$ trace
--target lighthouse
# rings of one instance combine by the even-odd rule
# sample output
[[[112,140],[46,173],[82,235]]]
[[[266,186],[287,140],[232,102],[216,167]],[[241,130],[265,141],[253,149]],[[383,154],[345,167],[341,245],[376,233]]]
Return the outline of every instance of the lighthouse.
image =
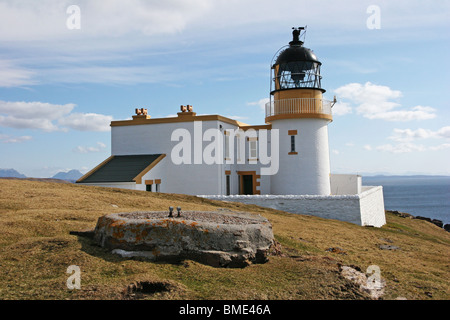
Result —
[[[278,173],[271,177],[271,194],[288,195],[330,195],[330,167],[328,133],[328,125],[332,120],[331,110],[333,102],[324,100],[322,95],[325,91],[322,87],[320,69],[322,64],[312,50],[305,47],[300,39],[305,31],[304,27],[293,28],[293,38],[289,45],[280,49],[273,59],[271,69],[271,83],[270,102],[266,104],[266,113],[265,122],[271,125],[272,130],[279,129],[279,168]]]
[[[328,126],[332,121],[332,107],[336,101],[323,100],[324,89],[321,84],[321,63],[313,51],[303,46],[305,28],[293,28],[293,40],[276,52],[271,63],[271,77],[270,100],[266,105],[265,124],[250,125],[227,117],[215,114],[197,115],[192,105],[182,105],[176,116],[157,118],[150,115],[152,109],[135,108],[136,115],[127,120],[115,120],[111,122],[111,155],[101,163],[79,179],[77,183],[94,186],[121,188],[144,191],[195,195],[207,198],[248,203],[285,211],[341,220],[365,226],[381,227],[386,223],[382,186],[362,186],[361,176],[353,174],[330,174]]]

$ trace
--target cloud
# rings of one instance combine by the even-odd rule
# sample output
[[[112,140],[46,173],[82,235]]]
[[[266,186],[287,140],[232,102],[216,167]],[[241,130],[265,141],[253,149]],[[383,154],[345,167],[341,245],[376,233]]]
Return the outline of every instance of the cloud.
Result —
[[[205,0],[173,0],[169,1],[151,0],[107,0],[41,0],[37,1],[17,0],[1,0],[0,5],[0,41],[11,40],[34,40],[59,39],[69,36],[71,31],[67,30],[66,21],[69,16],[66,11],[69,6],[75,4],[79,6],[81,11],[81,30],[76,30],[88,37],[115,37],[141,34],[145,36],[173,34],[189,29],[193,29],[198,32],[202,31],[207,34],[211,30],[239,29],[242,34],[248,30],[243,26],[256,25],[261,31],[272,30],[278,25],[285,26],[287,21],[313,21],[316,26],[328,31],[324,42],[332,40],[341,42],[346,34],[335,35],[345,30],[360,30],[368,16],[366,12],[368,5],[357,0],[347,1],[344,7],[341,2],[331,3],[313,2],[294,0],[279,1],[275,7],[272,0],[219,0],[215,1]],[[424,6],[422,2],[409,0],[394,1],[382,1],[382,25],[394,31],[400,29],[408,31],[407,36],[416,37],[418,31],[426,32],[428,28],[437,26],[443,28],[447,26],[448,4],[438,2],[431,6]],[[418,25],[425,26],[420,30],[413,29]],[[404,14],[406,6],[408,10],[408,15]],[[330,31],[334,28],[336,33]]]
[[[450,143],[445,143],[435,146],[433,146],[427,147],[423,145],[419,145],[408,142],[404,142],[406,143],[399,143],[395,145],[389,144],[382,145],[375,148],[379,151],[392,153],[397,154],[405,153],[409,153],[417,151],[417,152],[432,151],[437,151],[444,150],[450,148]]]
[[[34,79],[35,72],[26,69],[21,67],[16,66],[12,61],[4,60],[0,60],[0,87],[18,87],[27,85],[31,85],[36,83]]]
[[[450,138],[450,126],[446,126],[434,131],[427,129],[420,128],[415,130],[407,129],[394,129],[393,135],[389,137],[389,139],[400,142],[406,142],[415,140],[419,139],[440,138]]]
[[[247,105],[250,106],[259,106],[261,110],[265,111],[266,104],[271,100],[268,98],[263,98],[259,100],[254,102],[248,102]]]
[[[125,84],[130,85],[141,83],[151,83],[170,82],[188,76],[185,72],[176,72],[169,66],[138,66],[102,65],[105,61],[93,61],[85,62],[89,66],[78,66],[70,67],[66,64],[59,67],[46,67],[46,72],[40,76],[40,81],[52,83],[83,83],[106,84]],[[116,57],[117,64],[127,63],[123,57]],[[79,59],[82,61],[86,58],[83,57]]]
[[[243,67],[249,63],[240,63],[241,59],[234,59],[235,67],[217,71],[217,58],[239,52],[239,56],[260,55],[264,49],[271,56],[279,44],[279,39],[286,36],[286,21],[313,21],[316,45],[370,42],[373,37],[361,36],[361,32],[366,32],[365,23],[367,5],[356,0],[352,0],[345,6],[339,3],[328,3],[325,9],[322,3],[293,0],[280,1],[275,7],[272,0],[250,0],[246,1],[228,0],[172,0],[168,1],[150,0],[42,0],[38,1],[16,0],[0,0],[0,42],[5,56],[13,57],[14,63],[5,68],[0,67],[0,86],[12,87],[33,84],[58,83],[159,83],[193,79],[201,81],[207,77],[216,79],[233,79],[255,74],[256,66],[248,73],[243,71]],[[431,37],[440,37],[438,32],[427,32],[430,28],[438,26],[441,30],[445,30],[448,7],[444,4],[435,4],[430,8],[424,8],[421,3],[403,0],[394,3],[383,3],[383,21],[383,26],[388,26],[391,36],[382,38],[378,41],[398,41],[400,31],[403,40],[407,36],[417,38],[419,33]],[[66,23],[69,17],[66,9],[73,4],[80,7],[81,28],[77,30],[68,30]],[[336,61],[349,70],[366,73],[378,70],[380,66],[360,62]],[[213,56],[216,61],[203,68],[188,68],[191,56],[187,54],[191,54],[205,63]],[[409,10],[407,19],[403,13],[406,6]],[[419,24],[424,27],[419,30],[414,27]]]
[[[66,104],[62,105],[39,102],[12,102],[0,101],[0,126],[21,129],[30,129],[41,130],[45,132],[63,131],[67,131],[68,128],[79,131],[108,131],[110,122],[113,120],[111,116],[92,113],[71,113],[76,104]]]
[[[388,121],[401,121],[424,120],[436,118],[435,109],[427,106],[418,106],[408,109],[397,110],[401,106],[398,102],[392,101],[402,97],[402,93],[397,90],[393,90],[387,86],[377,85],[367,82],[363,85],[358,83],[351,83],[338,88],[334,92],[338,95],[338,99],[343,99],[341,108],[345,114],[346,110],[350,110],[350,103],[356,106],[356,112],[366,118],[371,119],[376,119]]]
[[[1,134],[0,135],[0,142],[5,144],[10,143],[19,143],[31,140],[33,138],[30,136],[24,136],[14,137],[9,135]]]
[[[363,148],[368,151],[371,151],[372,150],[372,146],[370,145],[364,145]]]
[[[74,4],[73,0],[44,0],[36,1],[15,0],[0,2],[0,41],[25,40],[57,40],[72,36],[77,32],[88,38],[106,36],[113,37],[126,36],[130,34],[138,34],[146,36],[157,34],[173,34],[185,29],[187,25],[207,12],[211,5],[208,0],[194,0],[187,2],[183,0],[162,1],[120,0],[79,0],[74,2],[80,9],[81,29],[75,31],[67,29],[66,22],[73,13],[67,13],[67,8]]]
[[[410,110],[394,111],[380,112],[368,114],[364,114],[365,117],[371,119],[379,119],[389,121],[394,121],[403,122],[415,120],[425,120],[434,119],[436,116],[434,108],[428,107],[416,106]]]
[[[427,148],[422,145],[417,145],[410,143],[401,143],[396,145],[388,144],[382,145],[375,148],[379,151],[386,152],[397,154],[404,153],[409,153],[414,151],[418,151],[421,152],[426,151]]]
[[[106,147],[106,145],[105,144],[101,142],[97,142],[97,144],[95,147],[77,146],[74,150],[74,152],[79,153],[90,153],[99,152],[103,151]]]
[[[63,126],[79,131],[93,131],[104,132],[110,130],[110,124],[114,117],[105,115],[92,113],[73,113],[69,115],[58,120],[58,123]]]
[[[450,126],[446,126],[434,131],[421,128],[415,130],[409,129],[394,129],[392,135],[387,138],[397,143],[395,144],[386,144],[376,147],[376,150],[384,152],[388,152],[396,154],[404,153],[408,153],[416,151],[420,152],[427,151],[438,151],[450,148],[450,143],[443,143],[433,146],[425,146],[421,144],[417,144],[414,142],[418,140],[435,139],[450,139]]]
[[[0,126],[21,129],[36,129],[48,132],[60,130],[58,126],[54,124],[54,121],[70,113],[75,106],[74,104],[69,104],[61,105],[38,102],[12,102],[0,101]]]
[[[335,116],[340,116],[352,113],[352,109],[349,105],[348,103],[337,102],[333,107],[332,110],[332,114]]]
[[[450,143],[445,143],[437,146],[433,146],[429,148],[430,150],[434,151],[438,151],[450,148]]]

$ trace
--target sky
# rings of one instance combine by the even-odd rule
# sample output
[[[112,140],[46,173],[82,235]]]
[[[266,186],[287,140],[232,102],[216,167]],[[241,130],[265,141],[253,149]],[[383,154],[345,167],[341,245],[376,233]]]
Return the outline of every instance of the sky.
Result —
[[[176,115],[181,105],[193,105],[196,114],[218,114],[250,124],[264,124],[264,105],[270,97],[270,75],[272,60],[277,51],[292,40],[292,27],[307,26],[304,46],[313,50],[322,64],[321,72],[325,99],[338,101],[333,108],[333,121],[329,125],[330,160],[332,173],[364,174],[417,174],[450,175],[450,65],[448,57],[450,50],[450,1],[382,0],[311,1],[295,0],[167,0],[163,1],[139,0],[39,0],[0,0],[0,169],[13,168],[30,177],[50,177],[58,172],[76,169],[85,173],[111,155],[110,121],[130,119],[136,108],[147,108],[152,118]]]

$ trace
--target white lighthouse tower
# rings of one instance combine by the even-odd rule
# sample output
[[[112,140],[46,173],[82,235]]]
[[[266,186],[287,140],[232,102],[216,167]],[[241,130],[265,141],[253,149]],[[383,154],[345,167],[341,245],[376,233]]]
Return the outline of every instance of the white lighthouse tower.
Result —
[[[311,49],[303,47],[303,42],[299,40],[305,28],[293,28],[293,38],[288,47],[279,50],[279,54],[274,57],[271,76],[271,100],[266,106],[266,115],[265,122],[271,124],[272,130],[279,129],[279,170],[277,174],[271,177],[271,194],[322,195],[330,195],[330,169],[328,135],[328,125],[332,120],[331,108],[332,102],[323,100],[322,94],[326,91],[321,87],[321,78],[320,71],[321,63]]]

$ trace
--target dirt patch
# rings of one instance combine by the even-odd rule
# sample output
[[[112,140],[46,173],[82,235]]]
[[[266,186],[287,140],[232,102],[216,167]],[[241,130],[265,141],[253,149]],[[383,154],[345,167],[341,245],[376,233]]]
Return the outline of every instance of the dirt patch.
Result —
[[[122,294],[122,298],[126,300],[135,300],[158,297],[158,298],[178,292],[183,291],[183,288],[180,284],[169,281],[152,281],[146,280],[144,281],[140,281],[134,282],[130,284],[124,289]]]

